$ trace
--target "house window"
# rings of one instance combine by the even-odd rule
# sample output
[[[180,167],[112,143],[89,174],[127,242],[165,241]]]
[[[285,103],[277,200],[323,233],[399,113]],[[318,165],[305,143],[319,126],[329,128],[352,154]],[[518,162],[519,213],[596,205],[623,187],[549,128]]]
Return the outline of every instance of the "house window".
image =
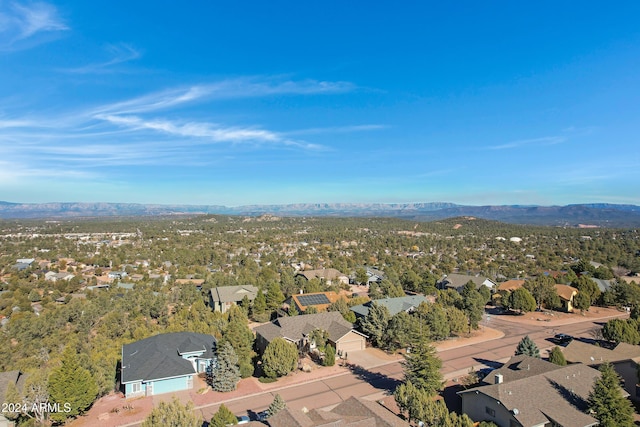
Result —
[[[485,407],[485,413],[491,416],[491,417],[495,417],[495,409],[493,409],[489,407]]]
[[[141,383],[137,382],[138,383],[132,383],[131,389],[132,391],[132,393],[139,393],[141,390]]]

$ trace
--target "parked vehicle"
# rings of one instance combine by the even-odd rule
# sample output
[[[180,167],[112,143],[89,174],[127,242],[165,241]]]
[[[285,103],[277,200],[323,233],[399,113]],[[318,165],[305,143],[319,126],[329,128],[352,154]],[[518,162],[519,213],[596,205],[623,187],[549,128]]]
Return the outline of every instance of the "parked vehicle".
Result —
[[[566,345],[572,341],[573,337],[569,335],[561,333],[554,335],[553,341],[558,344],[561,345]]]

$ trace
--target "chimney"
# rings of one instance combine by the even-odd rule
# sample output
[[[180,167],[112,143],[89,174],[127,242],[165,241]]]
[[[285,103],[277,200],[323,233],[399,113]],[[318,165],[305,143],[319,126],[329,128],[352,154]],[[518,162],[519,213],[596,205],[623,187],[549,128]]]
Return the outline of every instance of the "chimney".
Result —
[[[503,383],[503,375],[501,374],[496,374],[494,378],[494,384],[499,384]]]

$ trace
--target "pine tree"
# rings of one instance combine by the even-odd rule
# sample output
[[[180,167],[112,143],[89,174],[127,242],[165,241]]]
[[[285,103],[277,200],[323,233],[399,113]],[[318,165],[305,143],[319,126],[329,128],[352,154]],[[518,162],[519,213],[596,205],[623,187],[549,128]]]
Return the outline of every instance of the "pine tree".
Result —
[[[50,417],[53,421],[61,422],[70,417],[76,416],[84,412],[94,401],[98,393],[98,388],[96,383],[90,372],[79,364],[76,352],[73,345],[70,344],[66,346],[62,356],[60,367],[52,371],[49,377],[48,386],[51,402],[56,403],[63,407],[67,404],[70,411],[51,412]]]
[[[335,350],[333,346],[329,344],[330,345],[326,345],[325,349],[325,353],[324,366],[334,366],[335,364],[336,358],[336,354]]]
[[[568,364],[567,363],[563,353],[559,347],[555,346],[551,351],[549,355],[549,362],[553,363],[560,366],[564,366]]]
[[[287,341],[283,338],[277,337],[268,344],[262,357],[262,365],[264,373],[267,377],[272,378],[280,377],[286,375],[291,372],[296,368],[298,359],[298,351],[295,345]]]
[[[424,391],[431,396],[435,395],[443,387],[443,377],[440,370],[442,366],[442,360],[438,357],[435,349],[424,336],[420,336],[416,342],[412,345],[410,352],[405,354],[405,361],[403,362],[404,370],[405,380],[412,382],[415,387]]]
[[[219,349],[217,353],[217,363],[210,370],[210,374],[207,379],[209,383],[215,391],[226,392],[235,390],[240,379],[240,374],[238,366],[238,357],[234,349],[229,342],[225,342]]]
[[[267,309],[267,306],[266,297],[262,288],[259,288],[255,299],[254,300],[253,305],[253,309],[252,311],[253,315],[260,314],[264,313]]]
[[[238,423],[237,417],[222,403],[217,412],[214,414],[209,423],[210,427],[225,427],[229,425],[234,425]]]
[[[522,287],[514,290],[506,297],[508,306],[510,309],[517,310],[521,313],[534,311],[536,307],[536,300],[526,288]]]
[[[525,355],[533,357],[540,358],[540,354],[539,349],[533,340],[527,335],[519,342],[519,343],[516,349],[515,354],[516,356],[521,355]]]
[[[189,402],[184,406],[174,397],[170,403],[160,402],[151,412],[143,422],[142,427],[154,427],[158,426],[169,427],[201,427],[202,421],[193,411],[194,408],[192,402]]]
[[[620,383],[620,379],[610,363],[605,363],[600,367],[601,377],[595,381],[592,390],[589,395],[589,409],[594,412],[594,416],[599,422],[601,427],[630,427],[634,425],[633,416],[634,410],[629,401],[622,394]]]
[[[280,411],[286,408],[286,404],[285,402],[279,394],[276,394],[273,401],[272,402],[269,406],[267,410],[268,416],[270,417],[276,414]]]
[[[372,343],[376,346],[381,346],[383,343],[383,338],[386,332],[390,319],[390,315],[388,310],[385,306],[377,304],[375,301],[370,306],[369,311],[365,317],[361,318],[360,323],[360,329],[367,335],[368,335]]]
[[[242,378],[250,377],[253,373],[254,369],[252,361],[256,354],[253,350],[254,336],[248,325],[248,321],[242,310],[237,307],[232,307],[229,311],[229,322],[221,338],[218,343],[219,347],[223,347],[225,343],[230,343],[238,357],[238,365],[240,370],[240,374]]]
[[[283,294],[278,283],[274,282],[269,284],[266,296],[266,305],[269,310],[275,310],[280,308],[285,299]]]

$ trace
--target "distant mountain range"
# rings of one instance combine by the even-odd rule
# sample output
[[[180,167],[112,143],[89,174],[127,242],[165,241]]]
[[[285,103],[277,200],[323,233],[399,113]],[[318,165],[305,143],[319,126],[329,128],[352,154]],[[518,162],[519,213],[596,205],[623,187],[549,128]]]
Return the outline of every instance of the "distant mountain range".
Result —
[[[640,206],[598,203],[590,204],[576,204],[564,206],[534,206],[512,205],[488,206],[469,206],[438,202],[422,203],[367,204],[363,203],[312,203],[277,205],[250,205],[234,207],[215,205],[174,205],[115,203],[13,203],[0,201],[0,218],[69,218],[92,217],[137,216],[159,216],[193,214],[213,214],[255,216],[270,214],[280,216],[380,217],[393,217],[424,221],[463,216],[470,216],[509,223],[564,226],[635,227],[640,226]]]

